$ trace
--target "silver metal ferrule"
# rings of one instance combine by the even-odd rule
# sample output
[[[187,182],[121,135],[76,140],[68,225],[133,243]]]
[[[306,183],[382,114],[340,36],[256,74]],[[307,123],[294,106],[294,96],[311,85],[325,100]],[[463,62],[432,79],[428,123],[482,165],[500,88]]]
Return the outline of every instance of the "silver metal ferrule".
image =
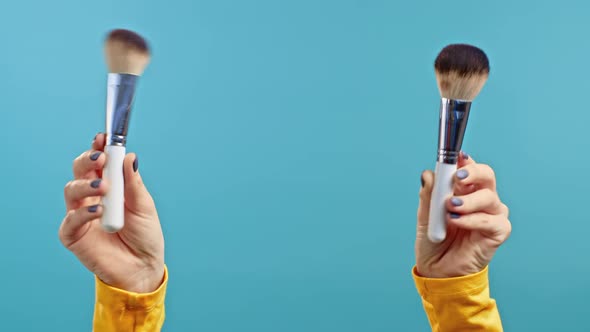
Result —
[[[130,74],[108,73],[106,113],[106,145],[125,146],[132,105],[138,76]]]
[[[468,120],[469,112],[471,105],[471,101],[456,100],[443,98],[441,100],[439,127],[438,151],[437,160],[439,162],[449,164],[457,164]]]

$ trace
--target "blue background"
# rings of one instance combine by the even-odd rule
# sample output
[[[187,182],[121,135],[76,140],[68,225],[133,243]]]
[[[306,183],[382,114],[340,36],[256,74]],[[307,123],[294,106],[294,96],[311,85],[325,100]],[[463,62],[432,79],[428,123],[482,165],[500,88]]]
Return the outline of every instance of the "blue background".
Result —
[[[72,159],[88,148],[95,133],[104,128],[106,70],[102,55],[102,39],[109,28],[133,28],[149,38],[155,56],[140,85],[127,148],[139,154],[141,174],[155,197],[165,232],[170,279],[165,331],[429,331],[429,327],[411,278],[419,173],[434,166],[439,102],[432,64],[441,47],[453,42],[470,42],[484,49],[491,60],[491,77],[473,107],[464,147],[478,161],[492,164],[497,173],[501,197],[510,207],[514,233],[494,259],[491,270],[492,295],[498,300],[506,331],[586,331],[590,242],[588,216],[589,153],[587,96],[590,86],[587,63],[590,56],[588,6],[543,2],[309,0],[287,1],[124,1],[19,1],[4,4],[0,11],[2,148],[1,242],[2,330],[90,331],[94,296],[94,279],[58,241],[57,230],[64,214],[63,185],[70,179]]]

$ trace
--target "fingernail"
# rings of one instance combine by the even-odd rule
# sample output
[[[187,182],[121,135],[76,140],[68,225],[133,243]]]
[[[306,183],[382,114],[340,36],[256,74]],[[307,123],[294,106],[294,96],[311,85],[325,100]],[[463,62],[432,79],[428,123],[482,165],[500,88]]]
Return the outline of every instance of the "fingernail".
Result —
[[[91,185],[91,187],[96,189],[97,188],[100,186],[102,180],[100,179],[95,179],[97,180],[93,180],[90,185]]]
[[[460,215],[455,213],[450,213],[450,217],[453,219],[457,219],[460,218]]]
[[[138,158],[136,157],[133,163],[133,168],[134,172],[137,172],[138,168]]]
[[[455,206],[461,206],[463,203],[462,199],[456,197],[452,197],[451,200],[451,204]]]
[[[463,169],[461,169],[456,172],[457,179],[458,178],[462,180],[468,177],[469,174],[467,170]]]
[[[470,157],[469,154],[465,153],[467,152],[462,152],[463,158],[465,160],[469,160]]]
[[[421,186],[424,187],[425,183],[425,181],[423,175],[421,175]]]
[[[98,151],[96,152],[95,152],[90,155],[90,159],[94,161],[96,161],[100,156],[102,152]]]
[[[88,207],[88,212],[94,213],[97,212],[98,208],[98,205],[93,205]]]

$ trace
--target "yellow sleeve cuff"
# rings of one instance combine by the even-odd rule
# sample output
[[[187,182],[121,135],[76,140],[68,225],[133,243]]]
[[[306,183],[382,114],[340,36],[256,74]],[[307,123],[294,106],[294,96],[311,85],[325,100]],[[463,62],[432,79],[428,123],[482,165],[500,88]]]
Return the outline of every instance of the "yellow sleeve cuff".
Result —
[[[483,270],[477,273],[465,276],[450,278],[427,278],[418,276],[416,266],[412,270],[413,276],[418,293],[425,299],[427,299],[431,296],[446,296],[451,297],[458,296],[462,296],[469,294],[477,293],[487,289],[489,281],[488,280],[488,267],[486,266]]]
[[[150,293],[140,293],[130,292],[107,285],[95,275],[96,285],[96,296],[97,302],[106,307],[124,309],[128,311],[139,310],[147,312],[158,306],[162,305],[165,299],[168,279],[168,271],[166,266],[162,283],[157,290]]]

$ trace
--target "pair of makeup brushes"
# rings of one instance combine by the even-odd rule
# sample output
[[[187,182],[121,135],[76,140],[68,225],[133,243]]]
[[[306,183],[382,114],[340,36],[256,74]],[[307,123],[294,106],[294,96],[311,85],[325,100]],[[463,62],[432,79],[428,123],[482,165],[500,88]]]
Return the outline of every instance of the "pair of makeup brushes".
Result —
[[[489,63],[486,54],[479,48],[465,44],[454,44],[444,47],[435,60],[435,74],[441,97],[439,127],[438,151],[435,172],[435,181],[431,200],[428,231],[428,238],[435,243],[442,242],[446,237],[446,201],[453,193],[453,178],[455,174],[472,102],[480,92],[489,75]],[[106,142],[105,151],[109,159],[103,171],[103,177],[109,181],[111,188],[103,199],[104,213],[100,223],[106,232],[117,232],[124,227],[124,193],[123,162],[126,151],[126,138],[134,94],[138,78],[143,72],[150,60],[150,51],[146,40],[133,31],[119,29],[109,32],[105,45],[105,57],[109,69],[107,89],[106,128]]]

